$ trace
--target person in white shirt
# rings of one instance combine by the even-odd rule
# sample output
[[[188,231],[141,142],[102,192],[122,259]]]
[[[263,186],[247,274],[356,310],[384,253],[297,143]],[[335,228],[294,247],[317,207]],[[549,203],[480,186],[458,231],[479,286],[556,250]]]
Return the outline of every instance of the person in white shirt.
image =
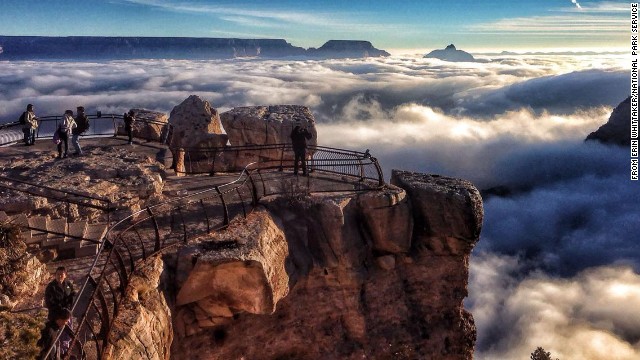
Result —
[[[73,117],[73,110],[66,110],[62,121],[59,125],[58,130],[59,135],[58,150],[58,159],[62,158],[66,158],[68,154],[68,144],[69,136],[72,130],[76,125],[75,121]],[[64,156],[62,150],[62,146],[64,142]]]

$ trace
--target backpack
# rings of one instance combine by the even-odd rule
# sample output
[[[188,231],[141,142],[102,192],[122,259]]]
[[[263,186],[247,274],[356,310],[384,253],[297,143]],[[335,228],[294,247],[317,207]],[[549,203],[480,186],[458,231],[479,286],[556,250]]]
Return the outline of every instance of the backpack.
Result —
[[[26,112],[23,112],[19,118],[19,120],[18,120],[21,125],[25,125],[26,123]]]

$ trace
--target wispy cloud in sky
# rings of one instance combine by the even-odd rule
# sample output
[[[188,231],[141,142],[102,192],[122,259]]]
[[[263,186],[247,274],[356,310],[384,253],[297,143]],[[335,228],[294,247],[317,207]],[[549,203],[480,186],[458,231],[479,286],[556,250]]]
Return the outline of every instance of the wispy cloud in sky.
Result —
[[[613,41],[621,40],[624,36],[628,21],[626,16],[621,16],[621,11],[630,11],[619,3],[605,2],[600,2],[582,5],[576,0],[571,1],[576,6],[559,8],[549,10],[550,15],[539,15],[523,17],[507,18],[469,25],[468,30],[474,31],[486,34],[491,34],[536,36],[540,38],[595,39],[600,39],[609,43]]]

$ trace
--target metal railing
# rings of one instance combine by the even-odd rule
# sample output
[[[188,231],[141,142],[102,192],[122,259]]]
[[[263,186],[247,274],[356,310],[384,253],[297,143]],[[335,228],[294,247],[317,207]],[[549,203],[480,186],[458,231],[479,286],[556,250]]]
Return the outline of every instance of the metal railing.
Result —
[[[86,114],[90,125],[88,130],[81,134],[82,137],[114,136],[119,134],[118,129],[124,123],[123,114],[108,114],[96,113],[96,114]],[[165,122],[161,122],[137,117],[134,126],[137,138],[164,143],[170,131],[171,125]],[[54,115],[38,117],[38,127],[36,130],[36,139],[51,138],[63,119],[64,115]],[[0,130],[5,129],[22,129],[23,125],[18,122],[13,122],[0,125]],[[154,126],[158,128],[157,133],[149,131],[144,131],[144,126]],[[20,141],[7,141],[0,144],[0,146],[14,143]]]
[[[235,216],[247,217],[258,200],[258,192],[253,174],[257,169],[245,169],[238,178],[231,182],[159,204],[147,207],[118,222],[110,228],[89,271],[88,276],[79,292],[72,311],[80,314],[78,323],[74,331],[68,330],[74,334],[67,356],[86,357],[93,359],[100,359],[104,357],[111,328],[119,310],[119,306],[125,294],[129,280],[136,267],[136,261],[144,259],[170,247],[187,242],[188,240],[226,227]]]
[[[188,148],[172,149],[174,156],[175,173],[192,174],[200,174],[207,173],[211,175],[220,172],[231,172],[240,170],[245,164],[251,162],[264,163],[268,162],[270,167],[276,167],[280,170],[294,166],[294,152],[291,144],[271,144],[267,145],[232,146],[205,148]],[[354,178],[360,181],[374,181],[381,187],[385,184],[382,170],[376,158],[371,156],[368,149],[364,152],[319,146],[307,146],[307,167],[310,172],[321,172]]]

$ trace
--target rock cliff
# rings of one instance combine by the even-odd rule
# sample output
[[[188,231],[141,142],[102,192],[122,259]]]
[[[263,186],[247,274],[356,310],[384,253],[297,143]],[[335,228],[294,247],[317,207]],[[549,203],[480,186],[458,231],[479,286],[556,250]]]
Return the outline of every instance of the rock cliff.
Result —
[[[620,103],[613,111],[607,123],[603,125],[597,130],[589,134],[585,140],[596,140],[603,143],[620,145],[623,146],[630,146],[631,142],[631,97],[629,97]]]
[[[224,232],[192,242],[173,254],[165,255],[165,277],[155,292],[167,298],[171,309],[159,317],[171,316],[175,330],[171,351],[171,359],[363,359],[472,359],[476,334],[472,315],[464,310],[462,301],[467,295],[468,261],[471,250],[478,240],[482,223],[482,201],[476,188],[466,181],[430,175],[394,171],[391,185],[384,190],[361,193],[315,194],[293,199],[286,196],[271,196],[261,200],[262,208],[254,212],[245,220],[234,223]],[[134,353],[127,348],[135,345],[124,343],[120,353]],[[167,345],[159,340],[152,349]],[[126,326],[143,329],[142,325],[130,324]],[[151,335],[138,334],[146,339]]]

